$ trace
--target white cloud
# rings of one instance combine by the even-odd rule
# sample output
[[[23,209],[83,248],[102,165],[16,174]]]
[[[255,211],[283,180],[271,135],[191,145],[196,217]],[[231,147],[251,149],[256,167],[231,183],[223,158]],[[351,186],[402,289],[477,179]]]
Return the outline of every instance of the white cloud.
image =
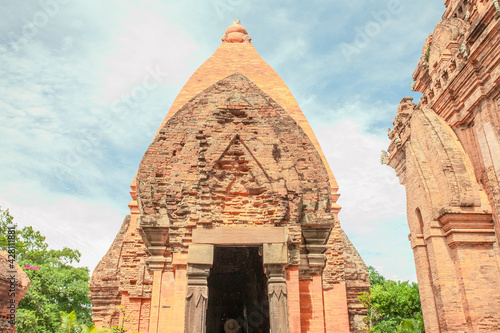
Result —
[[[323,150],[330,164],[339,185],[341,196],[339,201],[353,223],[362,224],[366,220],[378,220],[405,215],[405,196],[404,187],[399,182],[393,169],[380,163],[381,150],[386,150],[389,143],[389,139],[382,139],[376,136],[362,133],[360,122],[350,120],[343,120],[332,126],[322,126],[316,132]]]
[[[87,266],[92,271],[106,252],[118,231],[124,216],[122,212],[117,210],[111,202],[102,202],[98,200],[83,200],[68,196],[51,194],[47,197],[47,189],[30,181],[10,184],[7,188],[2,188],[0,196],[8,196],[8,200],[0,199],[0,205],[3,209],[8,208],[15,221],[21,228],[25,226],[32,226],[46,237],[46,241],[52,249],[60,249],[67,247],[80,250],[82,254],[79,266]]]
[[[162,8],[160,4],[143,9],[139,3],[131,7],[115,1],[115,6],[88,6],[88,4],[73,3],[61,8],[58,15],[17,52],[12,49],[0,55],[0,61],[3,65],[0,69],[0,132],[7,134],[0,137],[0,144],[5,161],[0,168],[2,174],[13,174],[22,179],[28,175],[36,181],[47,183],[50,191],[75,192],[80,195],[93,196],[108,192],[113,183],[120,183],[118,177],[132,179],[134,172],[112,164],[117,162],[113,156],[129,154],[139,147],[142,152],[137,153],[137,161],[150,141],[182,81],[186,80],[188,76],[186,68],[196,47],[184,33],[162,21],[158,10]],[[148,84],[154,83],[154,90],[148,90],[146,97],[134,102],[125,112],[112,112],[111,104],[132,93],[149,76],[170,70],[171,77],[160,84],[149,77]],[[81,23],[74,28],[73,15],[76,11]],[[111,12],[121,18],[113,20],[105,16]],[[101,28],[98,34],[81,35],[86,30],[91,32]],[[22,30],[19,24],[8,27],[13,31]],[[58,41],[65,52],[54,46],[53,40]],[[25,13],[41,10],[36,5]],[[68,36],[60,31],[72,31],[75,36]]]
[[[160,78],[163,84],[179,84],[179,80],[186,80],[186,68],[193,53],[197,51],[197,46],[191,42],[190,38],[187,34],[168,23],[164,18],[163,13],[165,8],[158,3],[151,3],[146,8],[140,3],[134,2],[127,6],[128,12],[122,19],[121,30],[117,33],[113,42],[113,46],[108,49],[100,75],[102,79],[102,90],[106,101],[111,102],[131,93],[134,86],[142,84],[145,77],[151,73],[159,71],[166,74]]]
[[[315,132],[339,186],[340,197],[338,203],[343,207],[339,215],[340,223],[361,255],[367,265],[374,266],[387,277],[394,279],[409,280],[415,280],[415,272],[412,252],[407,237],[409,232],[406,220],[406,198],[404,187],[400,184],[393,169],[380,163],[381,149],[387,149],[389,140],[362,132],[362,122],[353,117],[354,120],[348,119],[341,120],[334,125],[319,126]],[[361,104],[351,110],[355,115],[358,108],[364,109]]]
[[[0,152],[3,160],[0,166],[0,204],[5,208],[9,208],[20,226],[31,225],[45,235],[51,247],[58,248],[66,246],[82,251],[82,264],[93,269],[109,247],[128,211],[128,185],[132,180],[139,161],[180,87],[189,76],[191,56],[197,48],[188,35],[162,19],[163,4],[155,2],[143,8],[142,3],[119,1],[104,3],[90,1],[83,3],[71,3],[61,8],[58,14],[31,39],[14,49],[0,39],[6,47],[0,55]],[[144,98],[132,105],[126,113],[112,113],[111,102],[131,94],[149,73],[148,66],[154,71],[168,71],[171,75]],[[36,2],[23,6],[12,3],[8,10],[19,13],[19,17],[33,14],[40,10]],[[22,32],[22,20],[14,19],[3,23],[6,31]],[[116,126],[110,128],[102,124],[108,120]]]

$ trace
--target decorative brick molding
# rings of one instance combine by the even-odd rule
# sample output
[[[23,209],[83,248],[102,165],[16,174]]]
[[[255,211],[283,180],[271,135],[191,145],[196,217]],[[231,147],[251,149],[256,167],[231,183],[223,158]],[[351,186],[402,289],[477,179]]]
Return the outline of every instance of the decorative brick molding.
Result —
[[[338,186],[312,130],[294,98],[280,77],[258,55],[245,28],[237,20],[227,30],[218,49],[192,76],[178,95],[143,158],[131,187],[130,216],[126,220],[110,249],[92,275],[91,296],[94,306],[93,317],[98,327],[118,325],[120,318],[116,306],[135,307],[125,328],[146,333],[181,332],[205,332],[205,317],[212,325],[218,325],[214,308],[207,306],[210,299],[208,282],[217,284],[225,263],[211,265],[215,252],[231,264],[230,253],[253,253],[245,258],[253,264],[249,275],[241,265],[233,265],[237,272],[260,286],[261,294],[256,291],[244,296],[267,304],[254,310],[267,317],[271,312],[271,331],[291,333],[325,332],[325,318],[331,318],[327,328],[336,332],[358,332],[358,325],[349,328],[349,315],[361,312],[352,292],[369,290],[360,279],[366,278],[367,271],[359,255],[348,255],[349,264],[365,274],[349,274],[349,288],[346,283],[344,247],[352,254],[356,251],[341,230],[337,215],[341,207],[336,203]],[[325,312],[324,303],[328,305],[329,313]]]
[[[424,45],[422,56],[414,73],[413,89],[422,92],[423,96],[418,104],[412,103],[412,98],[403,98],[394,121],[394,128],[387,131],[391,142],[387,153],[383,154],[382,161],[395,169],[401,183],[405,185],[407,197],[407,211],[411,244],[414,254],[426,331],[431,332],[498,332],[500,325],[498,317],[500,310],[500,255],[498,246],[500,227],[499,211],[500,205],[500,144],[499,140],[500,110],[498,103],[500,92],[500,42],[500,25],[493,1],[481,1],[447,0],[442,22],[438,23]]]

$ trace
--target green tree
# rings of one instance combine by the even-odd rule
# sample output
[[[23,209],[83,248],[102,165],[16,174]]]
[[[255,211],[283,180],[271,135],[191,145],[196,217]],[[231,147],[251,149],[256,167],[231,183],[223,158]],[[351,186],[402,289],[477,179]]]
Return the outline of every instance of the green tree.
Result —
[[[61,324],[58,333],[108,333],[112,332],[111,329],[98,329],[93,326],[95,325],[89,326],[83,323],[79,323],[75,311],[70,312],[72,313],[60,312],[61,320]]]
[[[0,209],[0,250],[7,250],[8,245],[7,232],[8,226],[14,226],[16,232],[15,247],[16,251],[15,258],[31,280],[31,284],[25,296],[19,304],[16,319],[16,323],[19,333],[36,333],[55,332],[59,329],[61,321],[60,312],[70,313],[74,310],[80,319],[81,323],[90,326],[91,322],[91,305],[88,286],[90,278],[88,268],[84,267],[73,267],[72,263],[78,263],[81,256],[80,252],[66,247],[61,250],[50,249],[42,234],[31,227],[18,228],[8,210],[4,210]]]
[[[80,331],[81,331],[80,326],[78,323],[76,314],[74,310],[72,312],[68,313],[67,313],[63,311],[60,312],[61,321],[60,332],[63,333],[74,333]]]
[[[123,327],[124,323],[128,320],[124,317],[123,321],[121,326],[115,326],[108,328],[97,329],[95,326],[87,326],[89,325],[79,323],[75,311],[70,312],[72,313],[60,312],[61,320],[61,324],[59,328],[58,333],[139,333],[136,331],[130,332]],[[125,316],[126,310],[120,306],[119,309]]]
[[[384,284],[386,281],[385,277],[384,277],[372,266],[368,266],[367,268],[369,273],[370,281],[371,286],[380,285]]]
[[[370,293],[364,293],[358,298],[368,310],[368,316],[364,319],[367,326],[366,330],[370,332],[383,333],[392,333],[398,331],[405,322],[405,328],[409,329],[410,325],[417,326],[421,317],[421,308],[418,287],[416,283],[387,280],[377,272],[371,265],[369,268],[371,282]],[[402,330],[401,332],[411,332]]]
[[[400,325],[397,332],[400,333],[425,333],[423,318],[421,314],[417,313],[414,318],[404,319]]]

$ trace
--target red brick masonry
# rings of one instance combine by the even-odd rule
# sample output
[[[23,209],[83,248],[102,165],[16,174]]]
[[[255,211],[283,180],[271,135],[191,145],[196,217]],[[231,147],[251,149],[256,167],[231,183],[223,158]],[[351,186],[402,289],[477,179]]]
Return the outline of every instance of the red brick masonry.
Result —
[[[496,1],[462,0],[447,0],[442,22],[438,23],[424,45],[422,57],[414,74],[414,89],[423,93],[419,105],[413,104],[411,98],[403,98],[394,122],[394,129],[389,130],[390,146],[388,156],[382,158],[396,171],[407,192],[407,210],[411,245],[413,249],[423,310],[426,332],[500,332],[500,254],[498,246],[500,227],[499,215],[500,201],[499,185],[500,167],[500,144],[499,140],[500,112],[500,10]]]
[[[270,249],[285,249],[284,263],[278,252],[264,253],[264,262],[274,260],[284,267],[288,313],[279,312],[291,332],[358,332],[366,311],[356,298],[358,293],[369,289],[369,280],[366,266],[340,227],[338,219],[337,184],[309,124],[283,81],[257,54],[245,29],[238,22],[227,29],[220,47],[192,76],[177,97],[144,157],[132,186],[131,215],[127,217],[113,244],[94,272],[91,283],[91,296],[93,303],[93,318],[98,326],[118,325],[122,316],[117,307],[122,305],[130,319],[126,328],[151,333],[188,331],[198,324],[184,321],[191,316],[205,313],[187,303],[194,291],[200,290],[201,300],[205,296],[206,274],[199,264],[203,263],[209,269],[212,262],[201,254],[194,256],[195,246],[205,244],[217,246],[253,246],[274,245]],[[271,266],[266,266],[266,274],[279,274],[273,261],[274,273],[270,273]]]

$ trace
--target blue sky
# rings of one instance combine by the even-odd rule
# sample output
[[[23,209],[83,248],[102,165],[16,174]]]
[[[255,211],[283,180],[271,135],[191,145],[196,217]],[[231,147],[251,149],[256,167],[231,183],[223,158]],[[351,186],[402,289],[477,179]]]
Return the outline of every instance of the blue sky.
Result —
[[[10,209],[19,225],[32,225],[46,235],[50,245],[55,248],[69,246],[82,252],[82,264],[93,269],[109,247],[128,211],[129,187],[142,157],[175,97],[189,77],[217,48],[227,26],[237,17],[247,29],[258,52],[278,73],[289,87],[315,131],[340,187],[341,224],[368,265],[374,266],[387,277],[400,280],[416,279],[405,214],[405,193],[393,170],[379,163],[380,151],[388,147],[387,128],[391,126],[399,101],[406,96],[420,98],[420,94],[409,91],[411,76],[422,53],[423,43],[444,11],[443,1],[363,0],[340,1],[244,0],[107,0],[51,0],[31,1],[3,0],[0,4],[0,162],[0,206]],[[126,108],[116,108],[117,103],[127,104]]]

